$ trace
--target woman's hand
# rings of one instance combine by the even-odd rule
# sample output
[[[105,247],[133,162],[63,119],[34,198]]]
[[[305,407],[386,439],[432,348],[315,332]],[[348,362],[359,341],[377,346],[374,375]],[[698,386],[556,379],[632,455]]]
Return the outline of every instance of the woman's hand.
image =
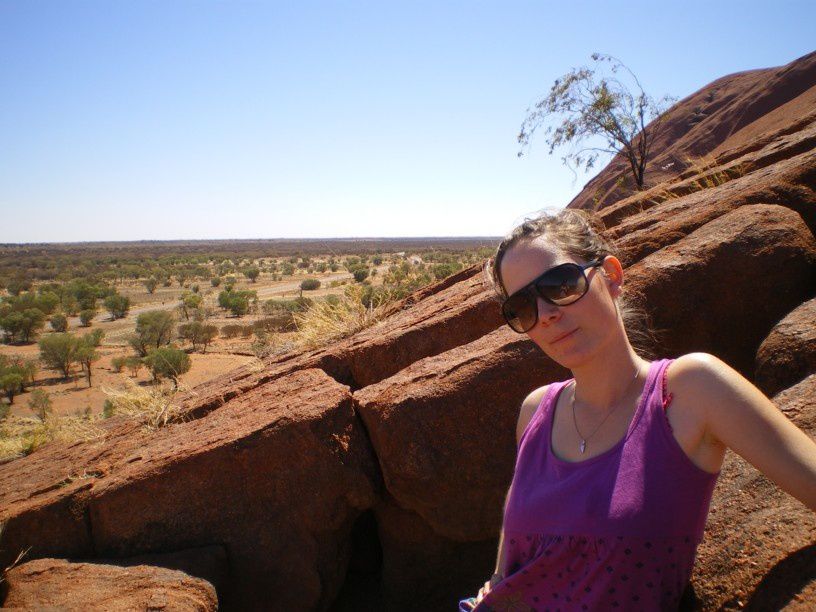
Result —
[[[478,604],[495,586],[497,584],[503,580],[503,576],[495,572],[488,582],[480,589],[476,599],[476,603]]]

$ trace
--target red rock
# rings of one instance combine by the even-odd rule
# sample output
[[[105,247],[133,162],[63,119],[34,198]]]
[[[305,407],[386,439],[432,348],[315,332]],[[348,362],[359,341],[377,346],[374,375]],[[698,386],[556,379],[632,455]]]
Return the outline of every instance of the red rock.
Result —
[[[4,603],[4,608],[118,611],[145,610],[214,611],[219,609],[214,587],[204,580],[192,577],[180,571],[144,565],[125,567],[88,563],[73,563],[65,560],[45,558],[28,562],[13,568],[6,575],[8,591]]]
[[[768,395],[772,395],[794,384],[806,376],[816,372],[816,297],[802,304],[791,312],[774,327],[757,351],[755,373],[755,381],[758,387]]]
[[[354,397],[379,461],[388,492],[400,506],[421,516],[435,532],[452,540],[471,541],[491,537],[501,523],[501,508],[512,474],[515,443],[515,425],[522,400],[535,388],[564,376],[566,371],[550,360],[524,335],[517,334],[505,326],[474,342],[417,362],[390,378],[356,392]]]
[[[70,555],[115,557],[170,551],[219,543],[229,549],[234,606],[262,607],[270,604],[270,592],[280,609],[304,609],[324,606],[335,598],[345,576],[350,528],[360,512],[374,505],[379,476],[364,434],[354,413],[349,390],[317,370],[302,370],[245,393],[202,418],[144,434],[108,441],[105,455],[109,463],[102,476],[78,486],[73,483],[49,491],[44,484],[59,481],[65,465],[88,465],[79,448],[56,464],[49,462],[59,449],[45,450],[0,467],[0,478],[26,469],[30,479],[15,481],[13,490],[1,489],[0,494],[13,503],[0,505],[7,524],[3,544],[33,546],[31,554],[38,557],[51,547],[74,548]],[[70,533],[60,535],[45,520],[74,516],[65,508],[74,508],[76,517]],[[82,547],[74,544],[82,535]]]
[[[629,268],[625,282],[633,294],[639,296],[651,315],[654,327],[663,331],[659,352],[668,356],[700,351],[714,353],[749,378],[753,375],[755,350],[777,321],[813,293],[813,271],[816,264],[816,240],[795,212],[779,206],[756,205],[740,207],[704,225],[676,243],[649,256]]]
[[[704,539],[700,546],[692,582],[703,609],[710,610],[734,607],[738,591],[745,593],[743,601],[749,609],[764,610],[811,610],[816,594],[816,515],[799,501],[781,490],[744,460],[729,451],[715,490]],[[772,400],[795,423],[812,437],[816,434],[816,375],[812,375],[776,396]]]

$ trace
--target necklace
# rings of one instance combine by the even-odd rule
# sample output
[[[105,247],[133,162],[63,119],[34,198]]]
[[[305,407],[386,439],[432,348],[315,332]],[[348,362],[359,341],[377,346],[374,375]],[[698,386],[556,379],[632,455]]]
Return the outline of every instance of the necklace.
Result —
[[[619,401],[615,402],[612,407],[607,413],[598,426],[588,436],[584,437],[579,430],[575,413],[575,390],[574,388],[571,400],[571,407],[575,429],[580,439],[579,449],[581,454],[584,454],[589,440],[600,428],[615,410],[619,403]],[[637,367],[634,377],[625,388],[621,395],[621,399],[637,377],[641,371]]]

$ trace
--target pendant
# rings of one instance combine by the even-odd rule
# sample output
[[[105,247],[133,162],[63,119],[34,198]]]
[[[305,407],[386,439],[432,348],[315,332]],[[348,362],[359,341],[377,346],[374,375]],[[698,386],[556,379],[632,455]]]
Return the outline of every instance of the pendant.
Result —
[[[580,443],[580,450],[581,454],[584,454],[585,453],[586,445],[586,440],[584,440],[582,439]]]

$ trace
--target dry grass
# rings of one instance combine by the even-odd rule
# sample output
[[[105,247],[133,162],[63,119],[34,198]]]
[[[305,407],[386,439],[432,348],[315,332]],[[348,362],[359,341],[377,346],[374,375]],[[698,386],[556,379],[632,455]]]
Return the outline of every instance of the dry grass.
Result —
[[[649,201],[652,206],[670,199],[676,199],[695,192],[717,187],[743,175],[745,169],[739,164],[724,168],[718,165],[715,157],[709,155],[698,158],[686,158],[687,167],[680,176],[680,181],[658,191]]]
[[[117,415],[124,415],[141,423],[149,430],[155,430],[170,424],[185,421],[184,411],[182,407],[173,402],[178,392],[190,392],[189,388],[180,384],[175,388],[159,385],[154,385],[143,387],[130,380],[126,380],[125,387],[120,389],[102,387],[102,391],[108,396],[106,403],[106,411],[108,416]]]
[[[384,315],[386,306],[391,300],[380,298],[379,305],[366,307],[361,300],[364,288],[358,284],[347,287],[342,298],[335,302],[317,302],[305,312],[293,314],[297,328],[296,343],[304,348],[319,348],[333,341],[349,336],[378,322]]]
[[[87,441],[103,437],[106,432],[97,426],[94,417],[76,416],[56,416],[49,414],[44,421],[37,418],[8,415],[0,424],[0,461],[7,461],[30,454],[46,443],[53,440],[66,442]]]

